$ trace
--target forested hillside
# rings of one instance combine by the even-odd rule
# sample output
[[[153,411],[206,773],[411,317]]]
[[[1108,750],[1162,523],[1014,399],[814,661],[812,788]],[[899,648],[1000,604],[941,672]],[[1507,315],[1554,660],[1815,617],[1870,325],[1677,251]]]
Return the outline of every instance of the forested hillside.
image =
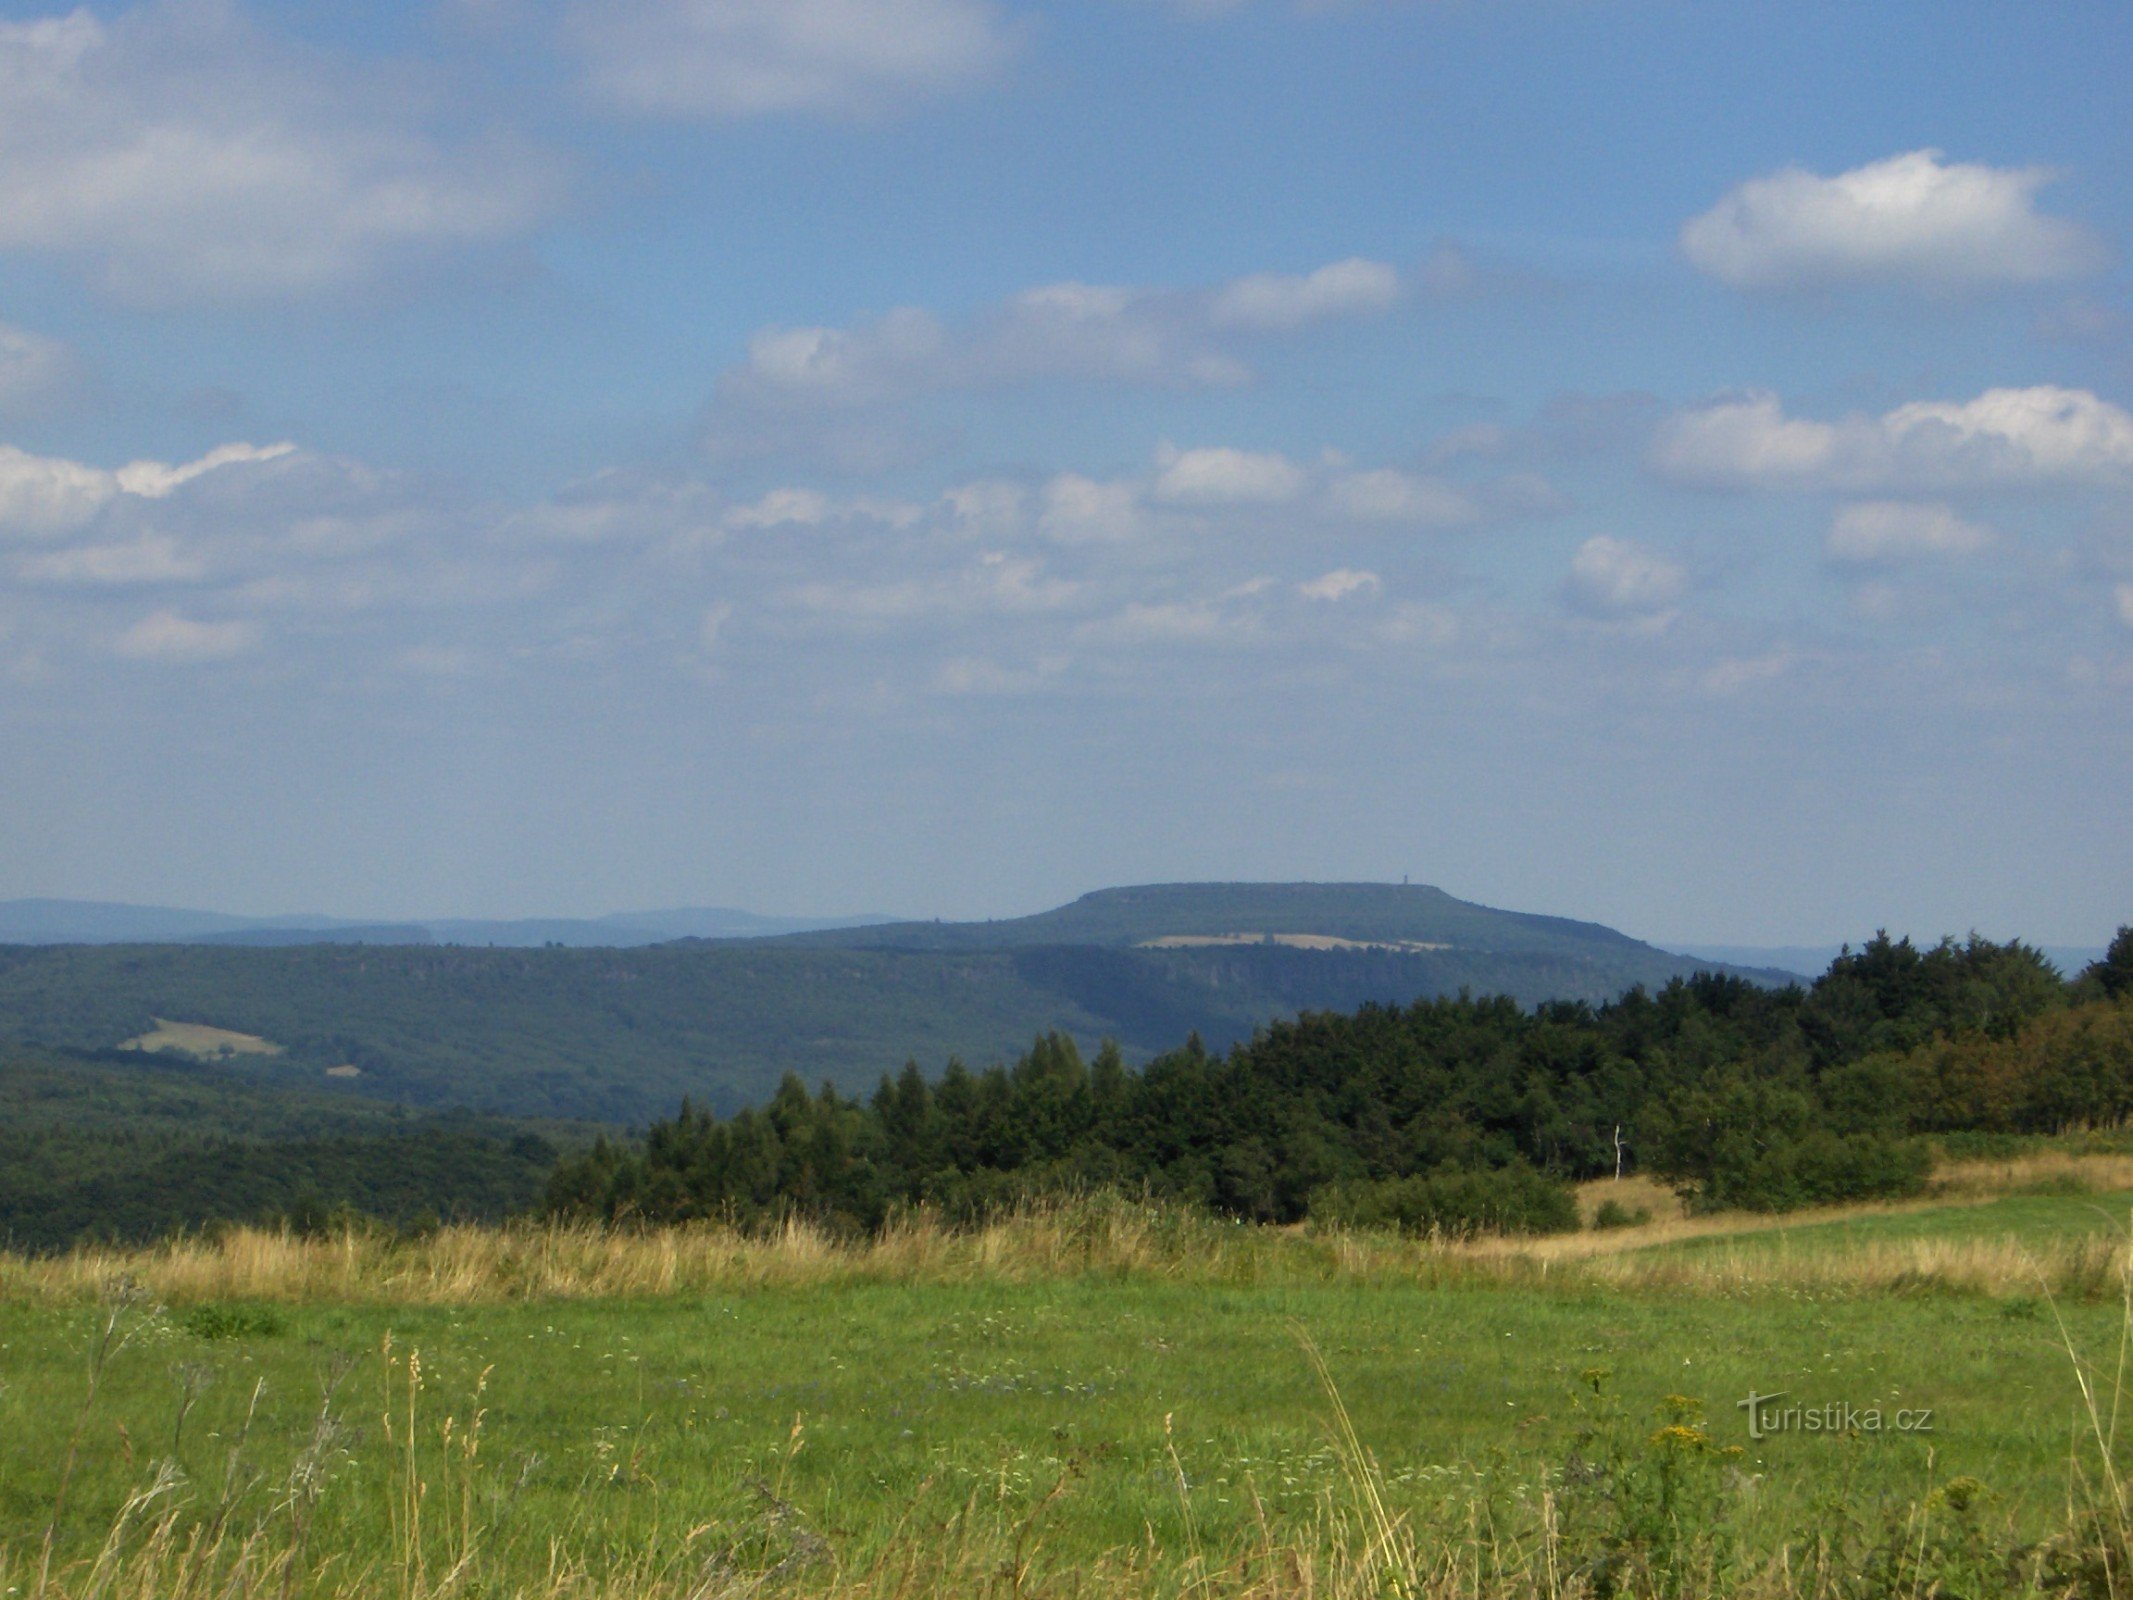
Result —
[[[1431,885],[1356,883],[1182,883],[1121,887],[1092,892],[1062,907],[1027,917],[981,922],[910,922],[823,930],[786,936],[784,942],[817,946],[953,950],[1075,945],[1134,947],[1165,939],[1235,936],[1323,935],[1361,943],[1421,946],[1473,954],[1545,956],[1638,974],[1627,981],[1657,981],[1698,965],[1602,925],[1549,916],[1505,911],[1461,900]]]
[[[0,947],[0,1039],[83,1050],[110,1050],[168,1020],[231,1030],[281,1047],[253,1068],[276,1082],[323,1084],[329,1068],[357,1069],[344,1083],[355,1093],[437,1107],[636,1123],[667,1113],[684,1094],[722,1113],[765,1100],[787,1073],[857,1092],[907,1059],[1007,1060],[1038,1033],[1063,1032],[1087,1051],[1112,1038],[1129,1061],[1144,1060],[1192,1033],[1221,1050],[1277,1017],[1470,992],[1507,995],[1523,1005],[1564,998],[1598,1001],[1708,967],[1592,925],[1491,911],[1424,887],[1353,885],[1182,885],[1104,892],[1040,917],[999,924],[902,924],[764,940],[688,941],[637,949],[528,949],[312,944],[281,948],[201,945]]]
[[[1562,1183],[1627,1167],[1678,1183],[1702,1205],[1765,1208],[1915,1191],[1931,1163],[1922,1135],[2037,1133],[2121,1124],[2133,1111],[2133,933],[2122,932],[2108,959],[2069,986],[2032,948],[1974,940],[1922,950],[1881,937],[1838,959],[1812,987],[1774,990],[1709,973],[1595,1006],[1560,1000],[1529,1011],[1500,996],[1308,1014],[1221,1055],[1194,1039],[1133,1072],[1109,1049],[1088,1064],[1067,1038],[1043,1038],[1013,1066],[972,1073],[957,1065],[933,1083],[913,1064],[862,1101],[788,1080],[768,1106],[725,1120],[692,1106],[654,1128],[641,1151],[603,1143],[559,1169],[550,1197],[557,1210],[613,1217],[768,1216],[790,1208],[873,1227],[900,1205],[929,1204],[962,1215],[1058,1186],[1150,1189],[1253,1221],[1293,1221],[1312,1214],[1450,1228],[1574,1226]]]
[[[15,1047],[0,1049],[0,1242],[18,1248],[49,1249],[83,1236],[136,1240],[215,1220],[290,1220],[301,1226],[321,1222],[338,1206],[404,1225],[426,1218],[499,1218],[525,1209],[536,1200],[559,1150],[588,1137],[571,1126],[513,1124],[461,1114],[418,1114],[395,1105],[263,1083],[256,1076],[178,1058],[129,1054],[99,1058]]]

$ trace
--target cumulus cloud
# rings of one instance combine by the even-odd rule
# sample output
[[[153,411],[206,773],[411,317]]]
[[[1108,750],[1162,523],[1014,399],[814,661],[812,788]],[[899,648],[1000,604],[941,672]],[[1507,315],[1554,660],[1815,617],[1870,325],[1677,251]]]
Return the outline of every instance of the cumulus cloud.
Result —
[[[1221,387],[1246,382],[1249,369],[1208,342],[1199,321],[1162,293],[1064,282],[1022,292],[962,327],[951,328],[927,311],[907,307],[855,327],[766,328],[751,338],[744,363],[720,377],[720,392],[725,400],[801,408],[866,406],[939,390],[976,389],[1055,378],[1124,382],[1162,387]]]
[[[2128,628],[2133,628],[2133,583],[2123,583],[2116,586],[2114,593],[2119,618]]]
[[[1304,275],[1258,274],[1236,280],[1214,293],[1208,310],[1215,325],[1267,330],[1287,330],[1327,318],[1379,314],[1392,309],[1402,292],[1398,272],[1388,264],[1358,257],[1326,265]]]
[[[46,538],[69,532],[86,524],[118,490],[116,475],[70,460],[36,456],[12,446],[0,445],[0,539]]]
[[[1795,290],[1864,282],[1907,282],[1940,289],[2047,282],[2083,275],[2101,266],[2103,247],[2086,227],[2036,210],[2035,194],[2054,175],[2044,168],[2001,168],[1944,161],[1941,152],[1928,149],[1902,154],[1826,178],[1795,167],[1747,181],[1681,230],[1680,245],[1695,267],[1737,288]]]
[[[437,253],[518,236],[554,209],[560,190],[551,163],[503,139],[448,136],[437,108],[404,85],[278,46],[218,0],[168,0],[101,19],[87,10],[0,27],[0,250],[43,253],[80,264],[108,290],[140,302],[282,296],[350,283]]]
[[[1046,537],[1063,542],[1119,541],[1133,538],[1145,529],[1141,485],[1131,480],[1100,481],[1077,473],[1059,473],[1044,485],[1037,529]]]
[[[1339,568],[1296,586],[1298,594],[1306,599],[1327,602],[1338,602],[1358,595],[1377,593],[1383,586],[1377,574],[1359,569]]]
[[[1677,415],[1662,425],[1654,441],[1653,463],[1662,473],[1679,481],[1711,486],[1863,489],[1886,486],[1931,486],[2017,482],[2117,483],[2133,476],[2133,415],[2087,390],[2037,386],[1992,389],[1967,402],[1912,402],[1878,417],[1855,416],[1833,423],[1790,417],[1774,395],[1760,394],[1720,400]]]
[[[1926,558],[1966,556],[1987,548],[1994,540],[1991,529],[1962,519],[1946,504],[1891,501],[1870,501],[1848,504],[1837,511],[1824,545],[1830,560],[1853,565],[1891,564]]]
[[[751,336],[744,359],[718,377],[711,421],[711,444],[722,451],[774,449],[787,440],[812,442],[824,414],[885,413],[921,396],[1064,380],[1183,390],[1234,387],[1249,382],[1253,372],[1237,348],[1241,340],[1296,332],[1311,323],[1381,314],[1397,300],[1398,275],[1391,267],[1358,259],[1295,278],[1247,278],[1205,289],[1178,290],[1064,282],[1024,290],[955,324],[910,306],[852,326],[770,327]]]
[[[866,622],[893,622],[988,614],[1021,614],[1054,611],[1072,604],[1080,590],[1074,582],[1051,575],[1039,560],[991,550],[946,571],[874,582],[811,582],[798,585],[787,596],[790,603],[807,612]]]
[[[1154,493],[1166,502],[1200,505],[1245,505],[1278,503],[1292,500],[1301,494],[1307,481],[1304,471],[1282,454],[1250,452],[1228,447],[1206,447],[1180,451],[1167,445],[1159,454]]]
[[[830,498],[818,490],[806,488],[783,488],[769,491],[752,503],[733,508],[722,520],[729,529],[769,529],[787,527],[815,527],[828,520],[835,510]]]
[[[1561,499],[1544,481],[1520,474],[1463,484],[1394,468],[1358,468],[1333,451],[1305,463],[1284,454],[1213,445],[1184,449],[1165,443],[1144,473],[1101,480],[1078,472],[1060,472],[1028,489],[1010,480],[984,480],[948,490],[944,498],[955,527],[992,538],[1016,538],[1028,533],[1062,544],[1120,543],[1157,537],[1188,538],[1205,532],[1217,521],[1228,527],[1271,527],[1267,512],[1285,507],[1278,523],[1292,532],[1297,523],[1325,528],[1448,528],[1548,514],[1561,509]]]
[[[0,541],[54,538],[83,528],[108,506],[125,497],[154,500],[166,497],[179,487],[227,466],[272,461],[291,454],[295,447],[285,443],[261,448],[238,443],[223,446],[194,461],[180,464],[141,460],[112,471],[65,459],[35,456],[12,446],[0,445]]]
[[[1013,54],[1016,34],[990,0],[582,0],[567,13],[565,36],[582,63],[588,90],[597,101],[622,113],[670,118],[723,119],[785,113],[868,114],[970,87],[994,76]]]
[[[165,498],[178,488],[222,467],[273,461],[293,454],[296,448],[293,443],[284,442],[264,447],[238,442],[221,446],[190,462],[175,465],[151,460],[136,461],[118,469],[113,475],[118,488],[125,493],[145,498]]]
[[[1688,574],[1679,564],[1637,543],[1602,535],[1587,539],[1575,552],[1565,593],[1573,609],[1590,617],[1612,620],[1662,620],[1688,590]]]
[[[245,653],[259,642],[258,626],[244,621],[199,622],[171,610],[159,610],[141,619],[119,637],[114,646],[119,655],[139,661],[186,664],[224,659]]]

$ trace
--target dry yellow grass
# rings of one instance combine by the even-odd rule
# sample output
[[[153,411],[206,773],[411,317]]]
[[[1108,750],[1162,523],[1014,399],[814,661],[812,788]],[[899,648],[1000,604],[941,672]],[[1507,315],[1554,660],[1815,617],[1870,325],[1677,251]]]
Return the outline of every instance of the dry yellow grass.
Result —
[[[359,1230],[310,1239],[275,1229],[241,1228],[139,1248],[84,1247],[47,1259],[0,1256],[0,1297],[90,1297],[115,1279],[129,1279],[162,1300],[378,1300],[431,1305],[525,1299],[671,1295],[724,1288],[862,1281],[1029,1280],[1078,1273],[1251,1281],[1272,1273],[1346,1274],[1448,1263],[1450,1252],[1423,1241],[1302,1237],[1231,1226],[1157,1207],[1097,1201],[1031,1210],[977,1230],[952,1230],[922,1216],[891,1227],[870,1240],[841,1239],[797,1220],[765,1236],[707,1222],[639,1231],[572,1223],[448,1227],[420,1240],[403,1241]]]
[[[2081,1182],[2098,1191],[2133,1189],[2133,1157],[2052,1155],[1950,1168],[1936,1197],[1764,1216],[1660,1214],[1644,1225],[1539,1238],[1407,1239],[1386,1234],[1254,1229],[1167,1208],[1102,1198],[1035,1207],[977,1230],[955,1230],[921,1214],[868,1239],[841,1238],[798,1220],[766,1235],[708,1223],[636,1231],[573,1223],[449,1227],[414,1241],[356,1229],[324,1238],[246,1227],[139,1248],[85,1246],[55,1257],[0,1256],[0,1298],[89,1299],[114,1280],[130,1279],[161,1300],[359,1301],[428,1304],[678,1295],[739,1288],[848,1282],[1028,1281],[1079,1274],[1216,1283],[1363,1281],[1590,1284],[1620,1290],[1733,1292],[1754,1287],[1878,1291],[1931,1286],[1995,1295],[2114,1292],[2128,1264],[2128,1239],[2115,1231],[2030,1242],[2008,1235],[1850,1240],[1823,1235],[1794,1246],[1799,1229],[1969,1205],[2048,1183]],[[1646,1183],[1637,1204],[1655,1200]]]
[[[283,1053],[283,1047],[258,1036],[198,1023],[179,1022],[157,1017],[155,1030],[122,1042],[118,1048],[155,1053],[165,1051],[205,1058],[239,1055],[275,1056]]]

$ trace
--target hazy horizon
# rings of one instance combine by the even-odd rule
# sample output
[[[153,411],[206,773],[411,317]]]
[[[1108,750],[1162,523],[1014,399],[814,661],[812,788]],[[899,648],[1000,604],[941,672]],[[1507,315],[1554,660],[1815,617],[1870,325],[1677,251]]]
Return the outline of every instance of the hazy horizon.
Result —
[[[863,926],[887,922],[1000,920],[1038,914],[1081,897],[1071,895],[1064,900],[997,913],[991,918],[934,917],[876,910],[796,911],[738,906],[613,907],[587,912],[526,911],[495,916],[470,916],[454,911],[355,917],[321,908],[255,910],[211,905],[151,905],[133,901],[78,900],[65,897],[13,897],[0,900],[0,912],[26,904],[212,916],[246,924],[329,930],[335,926],[380,927],[445,927],[457,924],[621,923],[633,919],[706,915],[825,926]],[[1810,962],[1788,968],[1814,975],[1844,946],[1856,947],[1879,931],[1926,947],[1944,938],[1962,939],[1973,933],[2000,939],[2018,938],[2058,958],[2079,955],[2083,962],[2100,956],[2108,940],[2059,940],[2006,929],[1925,929],[1882,925],[1814,940],[1752,941],[1675,938],[1662,932],[1602,923],[1656,947],[1720,962],[1787,966],[1786,957]],[[1493,909],[1548,916],[1564,915],[1541,906],[1498,906]]]

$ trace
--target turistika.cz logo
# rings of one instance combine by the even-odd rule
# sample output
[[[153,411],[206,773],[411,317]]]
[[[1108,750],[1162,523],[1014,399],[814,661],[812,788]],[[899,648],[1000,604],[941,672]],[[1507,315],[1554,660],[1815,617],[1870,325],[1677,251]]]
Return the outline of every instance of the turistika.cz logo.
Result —
[[[1856,1406],[1846,1401],[1783,1404],[1788,1392],[1781,1391],[1765,1395],[1753,1391],[1736,1405],[1746,1412],[1749,1437],[1757,1441],[1783,1433],[1834,1434],[1924,1433],[1933,1431],[1934,1408],[1906,1408],[1886,1411],[1878,1406]]]

